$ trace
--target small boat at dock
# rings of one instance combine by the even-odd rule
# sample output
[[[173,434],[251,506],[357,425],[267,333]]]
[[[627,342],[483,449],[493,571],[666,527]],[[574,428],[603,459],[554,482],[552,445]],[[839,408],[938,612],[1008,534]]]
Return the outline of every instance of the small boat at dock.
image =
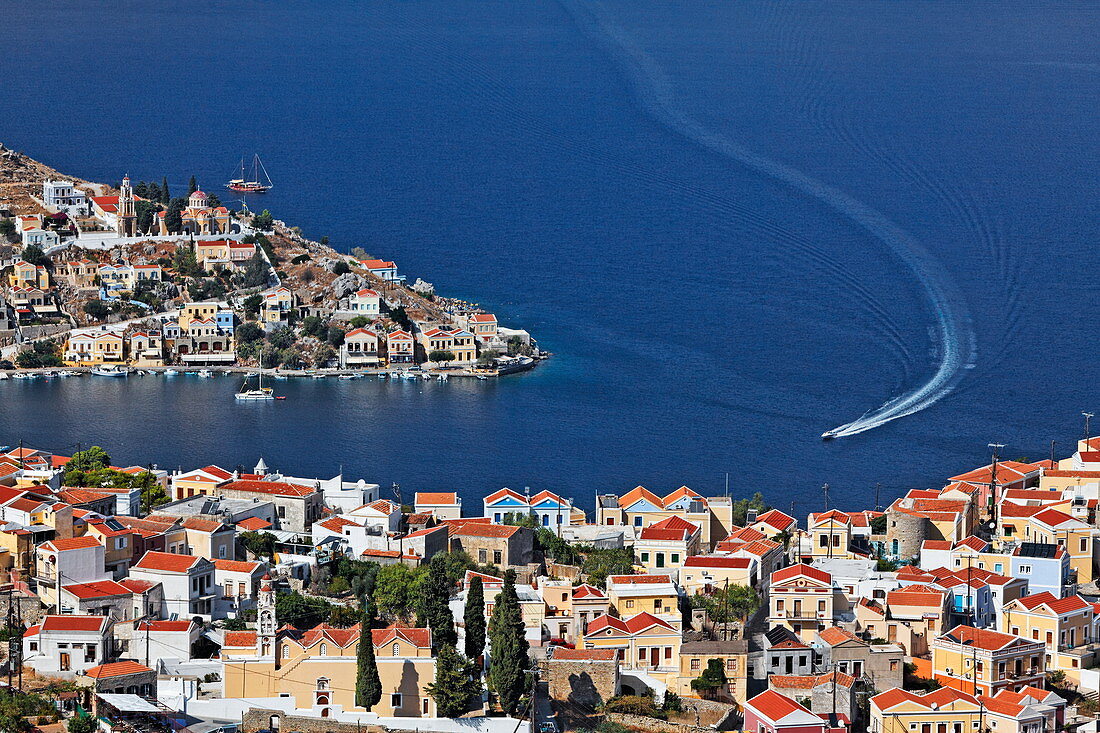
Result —
[[[214,376],[212,371],[206,369],[202,369],[197,372],[197,376],[201,378],[210,378]]]
[[[126,377],[128,374],[127,370],[114,366],[109,366],[92,369],[91,373],[97,376],[110,377],[115,378]]]
[[[174,376],[178,375],[178,371],[174,369],[168,369],[164,371],[164,375],[167,376]]]

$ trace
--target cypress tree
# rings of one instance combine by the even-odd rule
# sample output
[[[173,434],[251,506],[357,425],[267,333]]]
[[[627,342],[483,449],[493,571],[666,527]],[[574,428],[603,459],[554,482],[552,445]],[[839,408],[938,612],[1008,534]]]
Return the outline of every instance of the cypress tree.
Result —
[[[368,710],[380,701],[382,692],[374,651],[370,615],[365,611],[361,620],[361,632],[357,654],[357,675],[355,691],[355,704]]]
[[[481,685],[477,678],[475,664],[458,653],[452,645],[446,644],[440,648],[436,661],[436,674],[434,682],[427,685],[425,689],[432,696],[436,703],[436,713],[438,717],[449,718],[457,718],[468,711],[470,699],[481,692]]]
[[[457,635],[454,625],[453,616],[449,608],[450,585],[446,571],[446,557],[441,553],[437,553],[430,562],[427,575],[421,587],[423,598],[424,620],[432,632],[433,645],[437,650],[446,645],[454,646],[457,642]]]
[[[472,660],[479,658],[485,649],[486,623],[484,613],[484,598],[483,583],[480,576],[475,576],[471,582],[467,594],[464,613],[465,633],[465,648],[466,656]]]
[[[188,195],[195,192],[198,188],[196,177],[192,175],[189,181]]]
[[[519,709],[521,699],[526,689],[526,670],[531,666],[528,654],[529,646],[524,634],[524,625],[515,586],[515,572],[510,570],[505,573],[503,589],[497,597],[488,628],[491,650],[491,663],[489,671],[489,683],[496,695],[501,708],[507,715],[514,715]]]
[[[162,177],[162,182],[160,192],[160,203],[167,204],[169,203],[171,199],[168,185],[166,177]]]

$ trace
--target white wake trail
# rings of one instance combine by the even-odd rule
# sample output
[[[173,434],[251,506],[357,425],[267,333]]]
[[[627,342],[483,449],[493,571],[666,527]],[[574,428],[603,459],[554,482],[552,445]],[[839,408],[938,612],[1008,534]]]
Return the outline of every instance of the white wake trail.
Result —
[[[757,154],[708,129],[678,108],[669,83],[658,66],[610,16],[598,3],[587,4],[588,13],[573,4],[572,0],[558,0],[582,30],[607,40],[607,49],[619,63],[641,102],[652,116],[672,131],[712,151],[753,169],[821,201],[883,243],[911,270],[923,287],[935,316],[939,358],[936,370],[925,383],[888,401],[854,420],[827,431],[824,436],[841,437],[855,435],[924,409],[948,394],[973,363],[976,355],[976,340],[966,305],[940,263],[914,238],[881,213],[840,190],[815,179],[792,167]]]

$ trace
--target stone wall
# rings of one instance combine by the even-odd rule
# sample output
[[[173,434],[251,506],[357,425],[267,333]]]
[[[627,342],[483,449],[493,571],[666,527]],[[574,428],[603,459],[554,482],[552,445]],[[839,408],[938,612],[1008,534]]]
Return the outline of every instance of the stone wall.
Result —
[[[548,670],[548,688],[551,699],[569,703],[579,707],[591,709],[596,707],[617,694],[619,671],[617,660],[561,660],[551,659],[546,662]]]
[[[277,710],[251,709],[244,714],[242,733],[254,733],[259,730],[272,729],[284,732],[293,731],[304,733],[384,733],[388,730],[382,726],[340,722],[325,718],[289,715]],[[272,717],[279,719],[278,726],[273,725]]]
[[[547,561],[546,566],[547,570],[547,574],[553,577],[569,580],[575,582],[579,579],[581,571],[579,566],[561,564]]]
[[[619,723],[631,729],[643,731],[647,733],[712,733],[716,730],[721,731],[729,731],[740,727],[741,719],[733,706],[710,701],[686,698],[682,699],[684,710],[674,716],[683,721],[699,720],[700,725],[674,720],[666,720],[622,713],[606,713],[605,719]],[[705,706],[699,706],[699,714],[696,719],[694,704],[705,703],[715,706],[720,706],[723,710],[715,710]],[[708,716],[716,721],[708,726],[704,722]]]

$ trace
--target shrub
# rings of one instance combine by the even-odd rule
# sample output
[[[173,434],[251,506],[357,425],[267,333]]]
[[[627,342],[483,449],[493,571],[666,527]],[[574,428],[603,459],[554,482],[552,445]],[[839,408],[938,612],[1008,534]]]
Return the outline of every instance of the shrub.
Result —
[[[622,696],[608,700],[604,707],[605,712],[614,712],[662,719],[666,717],[665,713],[656,706],[652,697],[646,696]]]
[[[332,272],[337,275],[342,275],[350,272],[350,267],[347,263],[343,261],[338,261],[334,266]]]

